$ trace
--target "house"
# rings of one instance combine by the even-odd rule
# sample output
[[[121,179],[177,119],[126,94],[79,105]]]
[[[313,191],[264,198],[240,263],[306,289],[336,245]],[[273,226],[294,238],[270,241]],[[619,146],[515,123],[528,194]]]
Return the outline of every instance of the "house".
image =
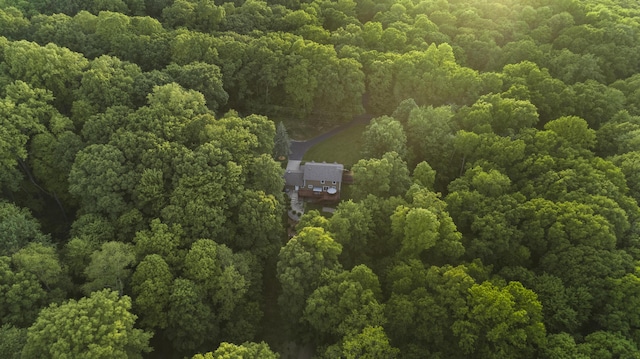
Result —
[[[296,168],[287,168],[285,175],[285,182],[287,186],[298,192],[298,196],[316,202],[330,202],[339,201],[340,197],[340,192],[343,180],[344,167],[342,164],[332,163],[307,162],[307,163]]]
[[[341,190],[342,176],[344,171],[344,167],[342,164],[332,163],[323,163],[309,162],[304,165],[303,184],[304,188],[311,189],[315,191],[334,192],[328,190],[333,189],[337,192]]]

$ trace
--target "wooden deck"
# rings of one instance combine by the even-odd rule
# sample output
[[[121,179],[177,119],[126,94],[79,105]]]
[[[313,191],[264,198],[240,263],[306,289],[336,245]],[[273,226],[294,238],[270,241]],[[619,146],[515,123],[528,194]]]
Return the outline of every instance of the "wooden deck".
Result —
[[[345,184],[353,184],[354,180],[353,179],[353,173],[354,172],[345,170],[342,175],[342,183]]]
[[[298,194],[299,197],[308,199],[310,202],[317,203],[332,203],[340,201],[340,193],[338,192],[335,194],[330,194],[327,192],[315,192],[310,189],[299,189]]]

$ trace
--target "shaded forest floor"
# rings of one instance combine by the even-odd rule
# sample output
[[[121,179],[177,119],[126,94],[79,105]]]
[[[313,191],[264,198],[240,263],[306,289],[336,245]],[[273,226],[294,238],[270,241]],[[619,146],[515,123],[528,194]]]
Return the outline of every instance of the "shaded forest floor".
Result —
[[[281,359],[310,359],[313,355],[313,349],[311,345],[299,345],[290,334],[280,313],[280,309],[278,305],[278,297],[281,291],[280,283],[277,278],[277,258],[273,258],[265,264],[263,275],[265,306],[261,325],[262,331],[258,334],[257,341],[265,341],[273,350],[281,355]]]

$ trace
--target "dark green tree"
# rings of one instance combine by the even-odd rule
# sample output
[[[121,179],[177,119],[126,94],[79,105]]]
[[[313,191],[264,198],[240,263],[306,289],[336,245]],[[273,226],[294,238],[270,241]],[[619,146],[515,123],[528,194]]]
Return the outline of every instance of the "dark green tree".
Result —
[[[0,233],[3,233],[0,243],[0,255],[9,256],[21,249],[31,242],[42,243],[46,243],[50,240],[49,236],[42,233],[40,229],[40,224],[32,215],[28,209],[17,207],[16,205],[6,202],[0,202]]]
[[[20,359],[22,350],[26,342],[27,336],[27,328],[17,328],[6,323],[5,325],[0,326],[0,354],[1,352],[6,359]]]

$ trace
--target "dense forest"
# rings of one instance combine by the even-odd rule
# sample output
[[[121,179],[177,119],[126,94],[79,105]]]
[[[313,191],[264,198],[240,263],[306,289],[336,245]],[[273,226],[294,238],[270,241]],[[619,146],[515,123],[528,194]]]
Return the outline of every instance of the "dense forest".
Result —
[[[629,0],[0,0],[0,358],[541,358],[640,358],[640,3]],[[361,158],[352,167],[354,183],[332,215],[309,209],[296,225],[296,235],[289,239],[282,167],[274,142],[277,124],[282,122],[294,139],[337,127],[364,113],[373,117],[364,132]]]

